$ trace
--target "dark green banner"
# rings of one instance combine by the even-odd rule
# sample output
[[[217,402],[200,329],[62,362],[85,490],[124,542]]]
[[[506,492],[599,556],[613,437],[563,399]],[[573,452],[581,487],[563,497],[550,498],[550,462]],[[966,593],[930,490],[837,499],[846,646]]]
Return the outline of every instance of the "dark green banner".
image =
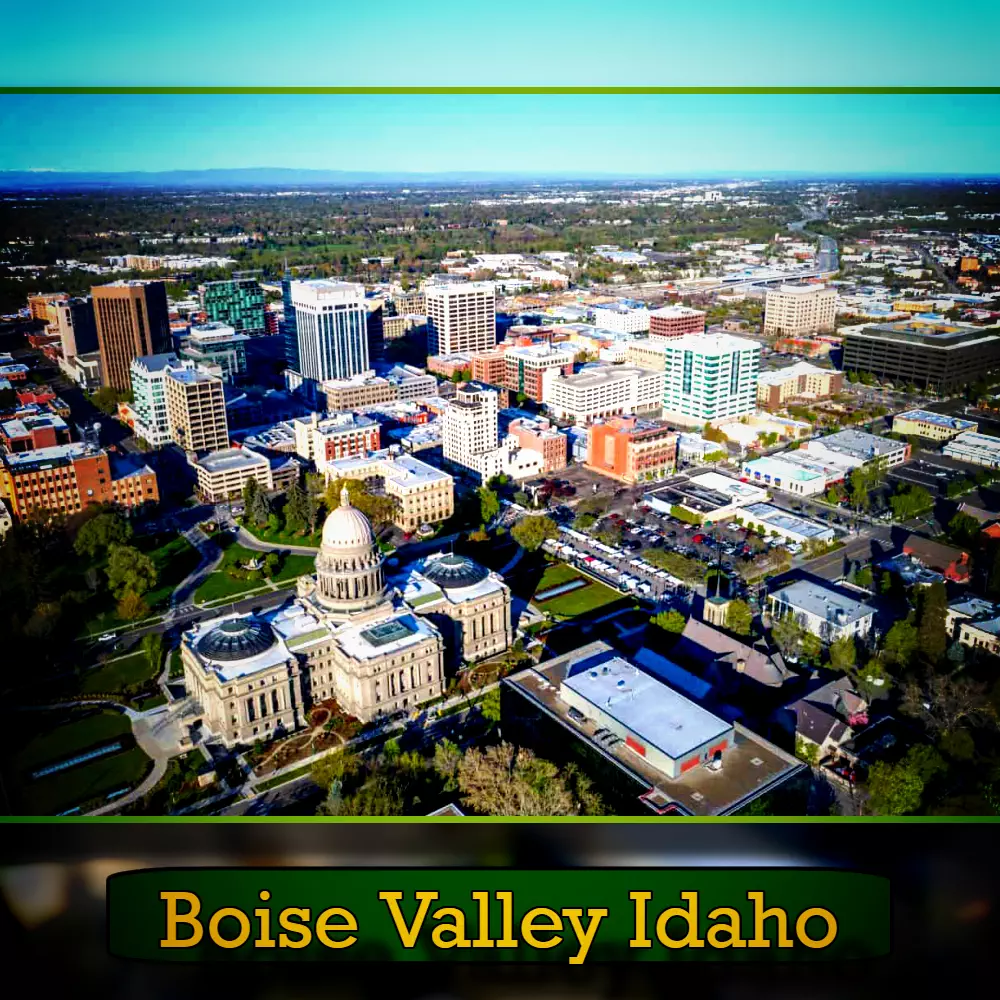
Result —
[[[558,962],[570,964],[629,961],[773,961],[872,958],[890,952],[890,892],[886,878],[834,870],[786,869],[586,869],[545,871],[490,869],[150,869],[118,874],[108,879],[109,948],[117,957],[165,961],[256,960]]]

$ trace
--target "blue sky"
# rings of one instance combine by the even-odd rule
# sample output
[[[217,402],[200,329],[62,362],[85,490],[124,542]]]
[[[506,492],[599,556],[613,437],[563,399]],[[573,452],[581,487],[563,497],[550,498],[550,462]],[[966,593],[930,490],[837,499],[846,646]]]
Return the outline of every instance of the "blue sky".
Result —
[[[669,175],[789,171],[834,174],[881,173],[1000,174],[1000,95],[780,96],[695,95],[587,96],[338,96],[0,95],[0,169],[98,170],[103,171],[262,167],[421,172],[466,170],[527,173]]]
[[[3,20],[7,44],[0,68],[0,85],[666,85],[922,85],[959,86],[1000,84],[1000,3],[946,5],[937,0],[843,0],[814,4],[799,0],[617,0],[509,0],[502,4],[473,4],[465,0],[381,0],[377,4],[343,0],[298,0],[290,4],[245,0],[213,0],[209,3],[137,4],[132,0],[107,0],[98,6],[73,0],[6,3]]]

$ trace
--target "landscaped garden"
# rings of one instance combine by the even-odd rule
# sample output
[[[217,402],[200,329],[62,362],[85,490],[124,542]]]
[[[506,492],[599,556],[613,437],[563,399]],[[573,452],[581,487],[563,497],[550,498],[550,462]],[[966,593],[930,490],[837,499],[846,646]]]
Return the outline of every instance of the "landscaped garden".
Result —
[[[216,533],[211,536],[224,551],[223,559],[219,567],[204,580],[195,592],[194,599],[199,604],[220,600],[268,587],[271,582],[284,582],[313,571],[314,556],[302,554],[254,551],[236,542],[226,533]]]
[[[192,805],[219,792],[221,787],[216,780],[203,786],[199,782],[199,775],[206,765],[205,757],[198,749],[169,760],[166,772],[157,784],[140,799],[121,810],[123,815],[168,815],[172,812]]]
[[[15,814],[54,815],[79,807],[82,812],[103,804],[109,794],[128,791],[143,779],[151,767],[151,759],[134,743],[128,718],[113,710],[66,709],[57,711],[12,713],[5,718],[5,731],[21,749],[5,757],[1,764],[11,811]]]

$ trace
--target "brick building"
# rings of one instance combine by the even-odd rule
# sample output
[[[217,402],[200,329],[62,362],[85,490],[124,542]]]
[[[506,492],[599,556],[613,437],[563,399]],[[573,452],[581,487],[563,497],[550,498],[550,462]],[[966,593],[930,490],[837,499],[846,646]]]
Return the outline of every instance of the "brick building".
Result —
[[[618,417],[593,424],[589,432],[586,465],[593,470],[623,482],[632,483],[662,479],[674,471],[676,465],[677,435],[667,424],[657,421],[638,419],[634,417]]]

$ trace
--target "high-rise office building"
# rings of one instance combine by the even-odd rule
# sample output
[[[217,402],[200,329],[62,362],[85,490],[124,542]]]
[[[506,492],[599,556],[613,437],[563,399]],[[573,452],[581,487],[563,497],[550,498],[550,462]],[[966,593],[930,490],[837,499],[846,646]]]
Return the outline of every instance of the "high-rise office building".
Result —
[[[178,354],[183,359],[209,369],[216,367],[222,379],[231,384],[242,381],[247,375],[246,343],[249,338],[246,334],[238,333],[230,326],[216,321],[201,325],[192,325],[188,334],[178,337]]]
[[[427,355],[449,355],[489,350],[496,346],[496,290],[494,284],[487,282],[429,284],[425,289],[427,316]]]
[[[221,380],[198,369],[185,367],[181,369],[169,369],[164,383],[167,414],[172,440],[187,452],[217,451],[229,448],[228,425],[225,404],[223,384]]]
[[[664,417],[677,423],[690,426],[736,418],[755,412],[761,346],[758,342],[725,334],[701,334],[669,339],[664,345]]]
[[[472,383],[458,389],[455,398],[448,403],[443,415],[442,444],[443,457],[448,461],[478,470],[480,457],[497,450],[499,443],[499,396],[495,390]]]
[[[293,280],[291,271],[286,268],[281,282],[283,309],[281,332],[284,340],[284,350],[287,367],[295,371],[299,370],[299,357],[295,309],[292,299],[292,288]]]
[[[291,291],[297,335],[300,374],[305,378],[321,382],[328,379],[346,379],[369,369],[364,286],[356,284],[326,280],[292,282]]]
[[[170,349],[170,334],[166,292],[164,282],[121,281],[92,288],[92,295],[101,365],[103,384],[125,392],[130,389],[130,366],[133,359],[140,356],[158,354]]]
[[[799,337],[834,331],[837,299],[837,290],[821,285],[807,285],[787,285],[767,290],[765,302],[764,331],[766,335],[786,337]]]
[[[248,336],[262,336],[266,334],[264,291],[255,279],[232,279],[205,283],[203,290],[203,305],[210,321],[223,323]]]

